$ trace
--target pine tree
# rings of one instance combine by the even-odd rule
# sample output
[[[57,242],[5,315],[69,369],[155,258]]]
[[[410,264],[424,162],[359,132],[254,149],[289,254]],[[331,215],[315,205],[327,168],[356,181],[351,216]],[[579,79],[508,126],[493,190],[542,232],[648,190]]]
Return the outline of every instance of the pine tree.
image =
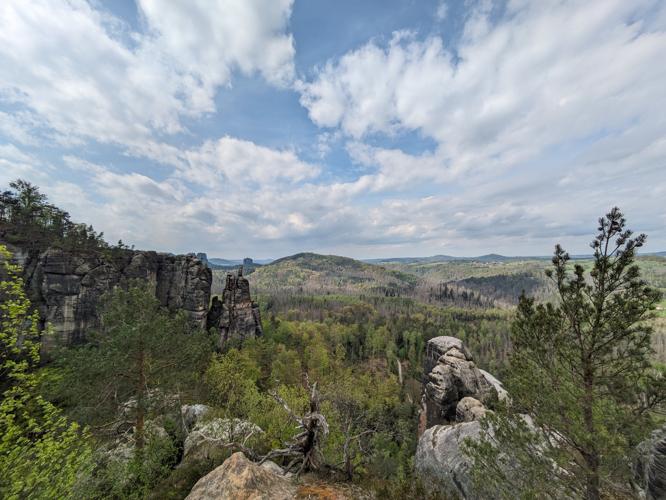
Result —
[[[79,411],[78,418],[102,430],[116,430],[125,425],[132,426],[136,451],[140,452],[145,443],[145,427],[147,418],[152,414],[157,414],[178,401],[172,401],[173,395],[189,388],[193,382],[192,377],[203,370],[212,350],[208,340],[203,332],[193,332],[184,313],[172,316],[163,308],[146,283],[135,283],[126,290],[119,288],[107,295],[102,314],[102,328],[91,335],[87,343],[77,348],[67,348],[60,356],[60,364],[64,372],[61,397],[70,398],[73,411]]]
[[[536,304],[532,298],[521,297],[512,330],[513,350],[506,384],[512,400],[507,407],[486,419],[480,442],[467,442],[468,452],[473,459],[479,487],[508,498],[559,498],[564,495],[595,500],[605,494],[628,495],[632,455],[636,445],[656,424],[651,410],[666,399],[666,378],[651,363],[651,328],[646,321],[661,295],[641,280],[638,266],[634,263],[636,250],[645,244],[646,235],[634,236],[625,226],[625,219],[619,209],[614,208],[599,221],[598,233],[591,245],[594,252],[592,267],[588,274],[582,264],[571,266],[570,257],[558,244],[552,260],[553,268],[547,272],[556,287],[559,299],[556,303]]]

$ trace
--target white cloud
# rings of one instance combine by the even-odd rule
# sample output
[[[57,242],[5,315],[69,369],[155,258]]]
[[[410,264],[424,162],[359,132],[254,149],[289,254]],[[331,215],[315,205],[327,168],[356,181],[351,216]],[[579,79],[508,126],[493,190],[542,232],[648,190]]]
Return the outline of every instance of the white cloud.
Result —
[[[653,129],[661,125],[654,121],[655,109],[666,109],[666,65],[659,63],[666,48],[666,25],[639,21],[649,9],[663,11],[665,7],[653,1],[627,2],[615,0],[596,2],[568,2],[510,3],[506,16],[495,25],[490,22],[488,9],[482,8],[470,16],[455,55],[438,36],[419,41],[414,34],[398,32],[385,47],[373,41],[326,64],[312,82],[300,82],[301,100],[313,121],[321,127],[338,127],[355,139],[378,133],[393,135],[402,131],[417,131],[437,141],[442,162],[457,171],[515,164],[533,159],[549,147],[586,138],[601,131],[622,130],[647,117]]]
[[[233,185],[246,184],[250,182],[258,183],[262,186],[281,180],[295,182],[314,177],[319,173],[319,167],[301,161],[292,150],[276,150],[257,145],[250,141],[246,141],[226,136],[216,141],[207,141],[201,147],[190,150],[184,153],[188,166],[183,169],[184,176],[190,181],[205,184],[226,184]]]
[[[310,162],[289,146],[270,148],[248,140],[226,136],[182,148],[167,136],[182,129],[185,118],[200,117],[213,110],[216,88],[232,83],[234,73],[256,74],[276,86],[288,85],[293,77],[294,43],[287,27],[292,1],[180,2],[139,2],[144,29],[139,33],[84,1],[36,2],[27,10],[14,1],[0,3],[0,100],[24,104],[23,111],[0,114],[0,132],[13,143],[0,146],[0,181],[27,176],[77,220],[89,222],[109,236],[140,247],[182,252],[201,249],[223,256],[276,256],[308,250],[367,256],[442,253],[542,253],[558,240],[581,252],[599,214],[619,203],[634,228],[658,235],[649,249],[664,249],[665,139],[666,67],[660,62],[666,49],[666,7],[656,2],[509,2],[507,16],[494,22],[485,3],[468,16],[459,43],[447,45],[438,37],[419,38],[417,33],[398,32],[386,44],[374,40],[321,67],[312,81],[295,83],[312,120],[323,129],[313,146],[323,165]],[[112,166],[91,162],[85,152],[66,151],[61,163],[42,148],[48,133],[59,143],[93,139],[122,146]],[[406,131],[434,143],[432,150],[411,154],[391,144]],[[353,163],[338,170],[339,154],[330,155],[331,147],[345,144]],[[138,165],[134,157],[148,157],[165,165],[160,171]]]
[[[26,105],[58,133],[68,138],[83,138],[124,145],[141,153],[143,143],[157,133],[172,134],[184,129],[180,118],[215,111],[214,98],[218,86],[229,84],[234,71],[250,74],[258,72],[271,83],[283,85],[292,79],[294,50],[292,36],[286,32],[293,0],[220,0],[216,2],[165,2],[154,0],[141,1],[139,6],[146,23],[146,33],[135,33],[119,20],[81,0],[63,2],[43,0],[31,2],[29,8],[21,1],[7,0],[0,5],[0,90],[3,100]],[[10,129],[18,141],[17,127],[4,121],[3,129]]]

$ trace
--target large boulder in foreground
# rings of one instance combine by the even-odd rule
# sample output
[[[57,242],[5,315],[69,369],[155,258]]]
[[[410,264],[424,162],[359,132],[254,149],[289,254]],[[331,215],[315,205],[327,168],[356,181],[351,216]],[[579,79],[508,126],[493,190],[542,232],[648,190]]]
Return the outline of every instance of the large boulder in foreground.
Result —
[[[463,454],[461,446],[465,438],[477,439],[482,431],[479,421],[472,421],[450,425],[438,425],[428,428],[423,434],[419,440],[415,458],[415,471],[428,492],[441,494],[447,497],[473,498],[472,491],[471,464],[468,457]]]
[[[457,422],[456,409],[460,401],[466,397],[472,397],[486,407],[498,400],[498,392],[494,385],[483,374],[477,367],[473,360],[472,356],[459,339],[447,336],[441,336],[429,340],[426,347],[426,354],[424,364],[425,381],[423,399],[423,410],[425,414],[425,429],[437,425]]]
[[[644,491],[645,498],[648,500],[666,499],[666,425],[660,429],[653,431],[650,437],[638,446],[638,456],[635,466],[635,475],[640,488]]]
[[[242,452],[235,453],[221,465],[199,480],[185,500],[224,500],[228,499],[241,500],[285,500],[295,498],[298,490],[289,479],[273,471],[252,462],[246,458]]]

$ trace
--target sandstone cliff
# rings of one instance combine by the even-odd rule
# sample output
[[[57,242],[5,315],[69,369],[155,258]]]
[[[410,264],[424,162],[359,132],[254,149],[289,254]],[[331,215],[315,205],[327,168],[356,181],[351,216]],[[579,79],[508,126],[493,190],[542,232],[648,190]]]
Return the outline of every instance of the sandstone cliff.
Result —
[[[433,493],[462,498],[473,498],[470,460],[462,451],[461,445],[466,438],[475,439],[479,437],[481,429],[479,421],[498,400],[508,397],[500,382],[476,366],[470,353],[459,339],[442,335],[428,341],[425,354],[422,406],[419,424],[420,437],[415,458],[415,471],[427,490]]]
[[[231,273],[227,274],[225,286],[221,299],[217,296],[213,297],[212,304],[207,316],[207,329],[216,329],[220,336],[220,346],[231,340],[242,342],[246,339],[258,337],[263,334],[260,315],[258,306],[251,298],[249,281],[243,276],[243,267],[241,266],[236,275]]]
[[[84,341],[86,331],[99,325],[100,297],[117,286],[123,286],[133,279],[145,280],[150,283],[162,305],[171,310],[182,310],[188,313],[195,324],[205,327],[213,274],[199,259],[191,255],[175,255],[146,251],[115,250],[111,253],[89,252],[66,252],[54,247],[38,254],[25,252],[20,248],[8,245],[17,260],[24,268],[24,278],[32,301],[38,307],[42,321],[50,323],[57,337],[67,343]]]

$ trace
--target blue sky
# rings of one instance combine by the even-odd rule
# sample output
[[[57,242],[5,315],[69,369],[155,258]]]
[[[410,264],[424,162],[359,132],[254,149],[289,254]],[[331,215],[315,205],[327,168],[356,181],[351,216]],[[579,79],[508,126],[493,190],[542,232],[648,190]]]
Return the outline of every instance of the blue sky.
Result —
[[[408,1],[238,0],[6,1],[0,8],[0,185],[20,176],[33,182],[77,220],[92,223],[111,240],[171,252],[206,251],[210,256],[263,258],[312,251],[361,257],[501,253],[514,255],[549,254],[557,241],[575,253],[585,252],[598,216],[617,204],[625,211],[631,227],[649,234],[649,251],[666,250],[666,47],[666,4],[657,0],[572,2],[511,0],[507,2],[421,0]]]

